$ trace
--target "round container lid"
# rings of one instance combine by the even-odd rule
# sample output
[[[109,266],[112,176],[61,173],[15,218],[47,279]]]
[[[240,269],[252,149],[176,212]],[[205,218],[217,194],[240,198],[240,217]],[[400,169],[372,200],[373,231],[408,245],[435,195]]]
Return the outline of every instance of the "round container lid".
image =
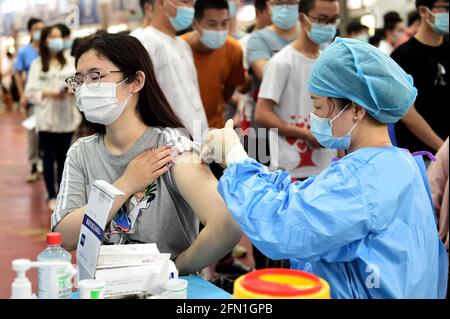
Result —
[[[295,270],[283,269],[264,269],[247,274],[242,282],[242,286],[247,290],[256,293],[265,295],[286,297],[303,296],[311,295],[319,292],[324,287],[319,277],[313,275],[305,272]],[[279,279],[284,279],[279,282],[276,281]]]

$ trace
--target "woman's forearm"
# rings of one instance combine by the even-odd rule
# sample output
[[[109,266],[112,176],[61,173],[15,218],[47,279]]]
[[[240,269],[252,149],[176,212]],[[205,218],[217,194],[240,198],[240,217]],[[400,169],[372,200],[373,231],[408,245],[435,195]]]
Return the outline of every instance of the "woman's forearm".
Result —
[[[63,243],[62,245],[65,249],[70,251],[76,249],[78,242],[80,232],[84,216],[86,212],[87,205],[75,210],[71,212],[62,219],[55,228],[54,231],[62,233]],[[107,222],[108,223],[113,219],[119,210],[128,199],[131,195],[130,196],[127,192],[126,182],[120,177],[113,185],[125,193],[125,195],[116,197],[112,208],[110,211]]]
[[[197,238],[191,246],[177,257],[175,263],[181,275],[187,275],[198,271],[214,263],[223,257],[232,250],[234,246],[238,244],[242,236],[242,233],[239,227],[226,210],[227,217],[220,220],[215,220],[211,222],[207,223]]]

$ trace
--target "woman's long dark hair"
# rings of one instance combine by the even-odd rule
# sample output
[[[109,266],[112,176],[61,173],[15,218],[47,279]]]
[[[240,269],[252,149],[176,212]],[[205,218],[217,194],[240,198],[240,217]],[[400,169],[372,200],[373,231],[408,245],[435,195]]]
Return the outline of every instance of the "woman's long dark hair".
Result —
[[[76,67],[81,56],[92,49],[97,53],[106,58],[118,67],[120,71],[124,72],[124,78],[128,78],[127,83],[131,83],[135,81],[137,72],[142,71],[146,77],[144,86],[139,93],[137,111],[143,123],[148,126],[153,127],[158,127],[185,128],[173,111],[158,83],[156,77],[152,62],[147,51],[137,38],[128,35],[124,33],[112,34],[104,32],[98,32],[93,36],[83,41],[76,50],[75,59]],[[101,125],[96,125],[95,129],[97,133],[105,133],[105,126]]]
[[[59,29],[56,25],[52,26],[49,26],[44,28],[41,32],[41,37],[39,45],[39,51],[42,63],[42,71],[44,72],[48,72],[49,70],[51,57],[50,56],[50,51],[46,42],[51,32],[54,28]],[[66,65],[66,60],[64,56],[64,51],[59,51],[61,52],[58,52],[56,57],[62,68]]]

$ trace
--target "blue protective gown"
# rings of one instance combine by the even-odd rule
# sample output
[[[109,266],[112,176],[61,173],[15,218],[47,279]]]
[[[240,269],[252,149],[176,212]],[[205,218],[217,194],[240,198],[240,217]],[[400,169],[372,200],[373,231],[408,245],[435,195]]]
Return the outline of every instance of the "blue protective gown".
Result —
[[[433,209],[419,167],[411,154],[395,147],[361,149],[334,163],[320,175],[302,182],[292,183],[289,175],[285,172],[270,173],[264,166],[250,159],[230,166],[221,178],[218,189],[230,211],[245,233],[260,251],[272,259],[291,259],[291,267],[316,274],[330,282],[332,298],[443,298],[442,291],[447,289],[448,258],[439,239]]]

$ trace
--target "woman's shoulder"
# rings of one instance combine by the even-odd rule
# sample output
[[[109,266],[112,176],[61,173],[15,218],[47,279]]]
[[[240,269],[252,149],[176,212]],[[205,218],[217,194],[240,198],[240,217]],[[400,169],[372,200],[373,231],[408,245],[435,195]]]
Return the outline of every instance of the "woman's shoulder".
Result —
[[[92,153],[100,139],[100,134],[96,134],[89,136],[80,138],[73,143],[69,150],[67,154],[67,157],[78,158],[79,156],[83,156],[88,153]]]
[[[200,147],[199,143],[195,142],[191,139],[190,135],[187,129],[177,128],[170,128],[168,127],[164,128],[158,127],[160,128],[155,128],[160,136],[160,142],[158,146],[161,147],[168,144],[172,144],[177,147],[180,153],[190,152],[192,151],[200,154]]]

